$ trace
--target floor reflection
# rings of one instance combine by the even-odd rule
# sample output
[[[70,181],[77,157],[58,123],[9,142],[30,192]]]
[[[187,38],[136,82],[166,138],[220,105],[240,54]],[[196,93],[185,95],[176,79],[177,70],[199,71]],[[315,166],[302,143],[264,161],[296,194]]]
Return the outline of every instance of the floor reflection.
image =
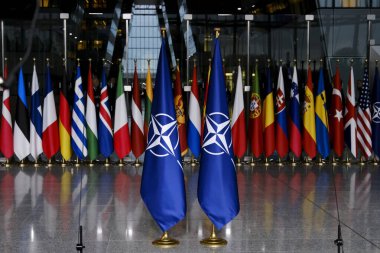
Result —
[[[140,197],[141,168],[129,167],[69,167],[63,168],[54,166],[50,168],[40,167],[9,168],[0,172],[0,227],[1,241],[0,252],[72,252],[77,241],[77,232],[79,221],[84,228],[84,238],[87,251],[104,252],[113,252],[126,251],[135,252],[154,251],[150,242],[161,234],[145,207]],[[378,245],[378,237],[380,221],[380,200],[378,196],[380,189],[380,173],[375,167],[335,167],[333,172],[330,167],[258,167],[241,167],[237,172],[241,210],[235,220],[227,225],[219,233],[230,242],[224,251],[245,252],[259,251],[264,252],[278,251],[287,252],[336,252],[333,242],[336,238],[337,214],[334,188],[336,188],[341,218],[347,226],[343,228],[343,238],[345,242],[345,252],[376,252],[377,247],[361,238],[359,234]],[[183,242],[174,252],[209,252],[198,244],[198,240],[209,235],[211,224],[200,208],[197,199],[198,168],[184,167],[188,207],[187,217],[171,230],[171,234]]]

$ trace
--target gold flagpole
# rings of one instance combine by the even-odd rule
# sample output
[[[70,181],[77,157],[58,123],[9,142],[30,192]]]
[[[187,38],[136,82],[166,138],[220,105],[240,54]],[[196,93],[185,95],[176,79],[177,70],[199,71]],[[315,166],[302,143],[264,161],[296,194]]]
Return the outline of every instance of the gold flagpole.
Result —
[[[227,245],[227,241],[226,240],[222,238],[218,238],[216,235],[215,228],[214,224],[212,224],[212,228],[211,233],[209,237],[201,240],[200,243],[203,245],[210,247],[218,247]]]

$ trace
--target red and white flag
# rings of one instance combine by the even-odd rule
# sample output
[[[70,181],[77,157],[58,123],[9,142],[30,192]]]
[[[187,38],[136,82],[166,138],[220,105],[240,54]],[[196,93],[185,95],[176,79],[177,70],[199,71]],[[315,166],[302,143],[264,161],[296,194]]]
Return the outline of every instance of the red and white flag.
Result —
[[[341,90],[342,92],[342,83],[340,77],[340,73],[338,65],[337,67],[334,80],[334,85],[332,95],[332,106],[330,114],[331,114],[332,127],[331,129],[332,133],[332,137],[333,147],[335,154],[339,157],[343,156],[344,146],[344,127],[343,112],[342,95]]]
[[[351,67],[348,84],[347,87],[347,93],[345,103],[344,127],[344,130],[345,142],[352,155],[356,158],[357,154],[357,130],[356,117],[355,104],[356,106],[355,97],[355,85],[353,68],[351,65]]]
[[[243,89],[242,80],[241,67],[239,64],[238,70],[238,74],[237,79],[235,96],[233,109],[232,120],[232,136],[233,150],[235,155],[239,158],[243,156],[246,150],[247,145],[246,128],[245,130],[246,124],[245,120],[244,105]]]
[[[133,85],[132,96],[132,125],[131,129],[132,135],[131,134],[132,144],[132,151],[135,157],[137,158],[141,156],[145,149],[144,132],[144,123],[142,113],[142,109],[141,102],[139,85],[137,71],[137,67],[135,66]]]
[[[11,158],[14,152],[13,147],[13,130],[12,125],[11,110],[10,97],[10,93],[9,89],[5,88],[4,87],[3,93],[2,104],[3,102],[2,109],[2,113],[0,131],[1,138],[0,139],[0,146],[1,152],[7,159]],[[8,70],[7,64],[5,64],[4,71],[4,80],[7,80]]]

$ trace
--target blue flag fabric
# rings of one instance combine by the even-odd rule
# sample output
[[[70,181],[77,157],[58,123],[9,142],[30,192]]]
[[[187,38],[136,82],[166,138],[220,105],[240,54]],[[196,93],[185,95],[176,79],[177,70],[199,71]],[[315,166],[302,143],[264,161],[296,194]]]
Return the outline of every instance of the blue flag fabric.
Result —
[[[148,141],[145,156],[140,193],[143,200],[147,208],[162,231],[167,231],[186,216],[186,201],[183,168],[182,170],[178,130],[172,90],[172,84],[166,52],[166,44],[163,39],[162,42],[158,64],[151,114],[151,118],[148,133]]]
[[[238,193],[236,172],[233,157],[231,130],[228,108],[226,97],[226,89],[220,49],[219,40],[215,39],[214,53],[210,78],[209,94],[212,94],[207,101],[206,110],[206,117],[201,155],[198,184],[198,200],[201,207],[217,229],[220,229],[234,218],[238,214],[240,209]]]
[[[380,80],[378,67],[376,67],[372,94],[372,135],[373,151],[375,155],[379,158],[380,156],[380,105]]]

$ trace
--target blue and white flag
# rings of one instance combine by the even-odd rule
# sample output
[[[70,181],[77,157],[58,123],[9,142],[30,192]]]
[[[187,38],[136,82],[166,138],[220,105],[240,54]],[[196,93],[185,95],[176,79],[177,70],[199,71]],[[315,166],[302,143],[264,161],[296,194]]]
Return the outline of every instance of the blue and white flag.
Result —
[[[200,142],[201,122],[200,106],[199,99],[199,95],[197,79],[197,67],[194,63],[193,74],[193,79],[190,96],[189,103],[189,119],[187,137],[188,145],[190,149],[194,156],[194,157],[198,158],[200,154],[200,150],[201,146]]]
[[[199,173],[198,186],[198,200],[201,207],[217,229],[220,229],[234,218],[238,214],[240,209],[237,184],[237,180],[232,147],[231,128],[228,108],[225,82],[220,49],[219,40],[215,38],[214,52],[208,94],[212,94],[207,100],[205,125]]]
[[[183,168],[182,170],[178,130],[172,90],[172,84],[166,52],[165,40],[162,40],[162,42],[158,64],[151,114],[151,118],[149,126],[147,147],[145,152],[145,156],[140,193],[147,208],[162,231],[167,231],[186,216],[186,203]]]
[[[83,91],[83,87],[80,69],[80,67],[78,64],[77,69],[74,93],[74,100],[72,116],[71,142],[72,147],[74,152],[79,159],[83,159],[87,156],[86,135],[85,109],[85,97]]]
[[[40,92],[38,79],[36,71],[36,67],[34,64],[33,70],[31,90],[31,98],[30,121],[30,153],[34,160],[37,161],[39,155],[43,152],[42,143],[42,110]]]

